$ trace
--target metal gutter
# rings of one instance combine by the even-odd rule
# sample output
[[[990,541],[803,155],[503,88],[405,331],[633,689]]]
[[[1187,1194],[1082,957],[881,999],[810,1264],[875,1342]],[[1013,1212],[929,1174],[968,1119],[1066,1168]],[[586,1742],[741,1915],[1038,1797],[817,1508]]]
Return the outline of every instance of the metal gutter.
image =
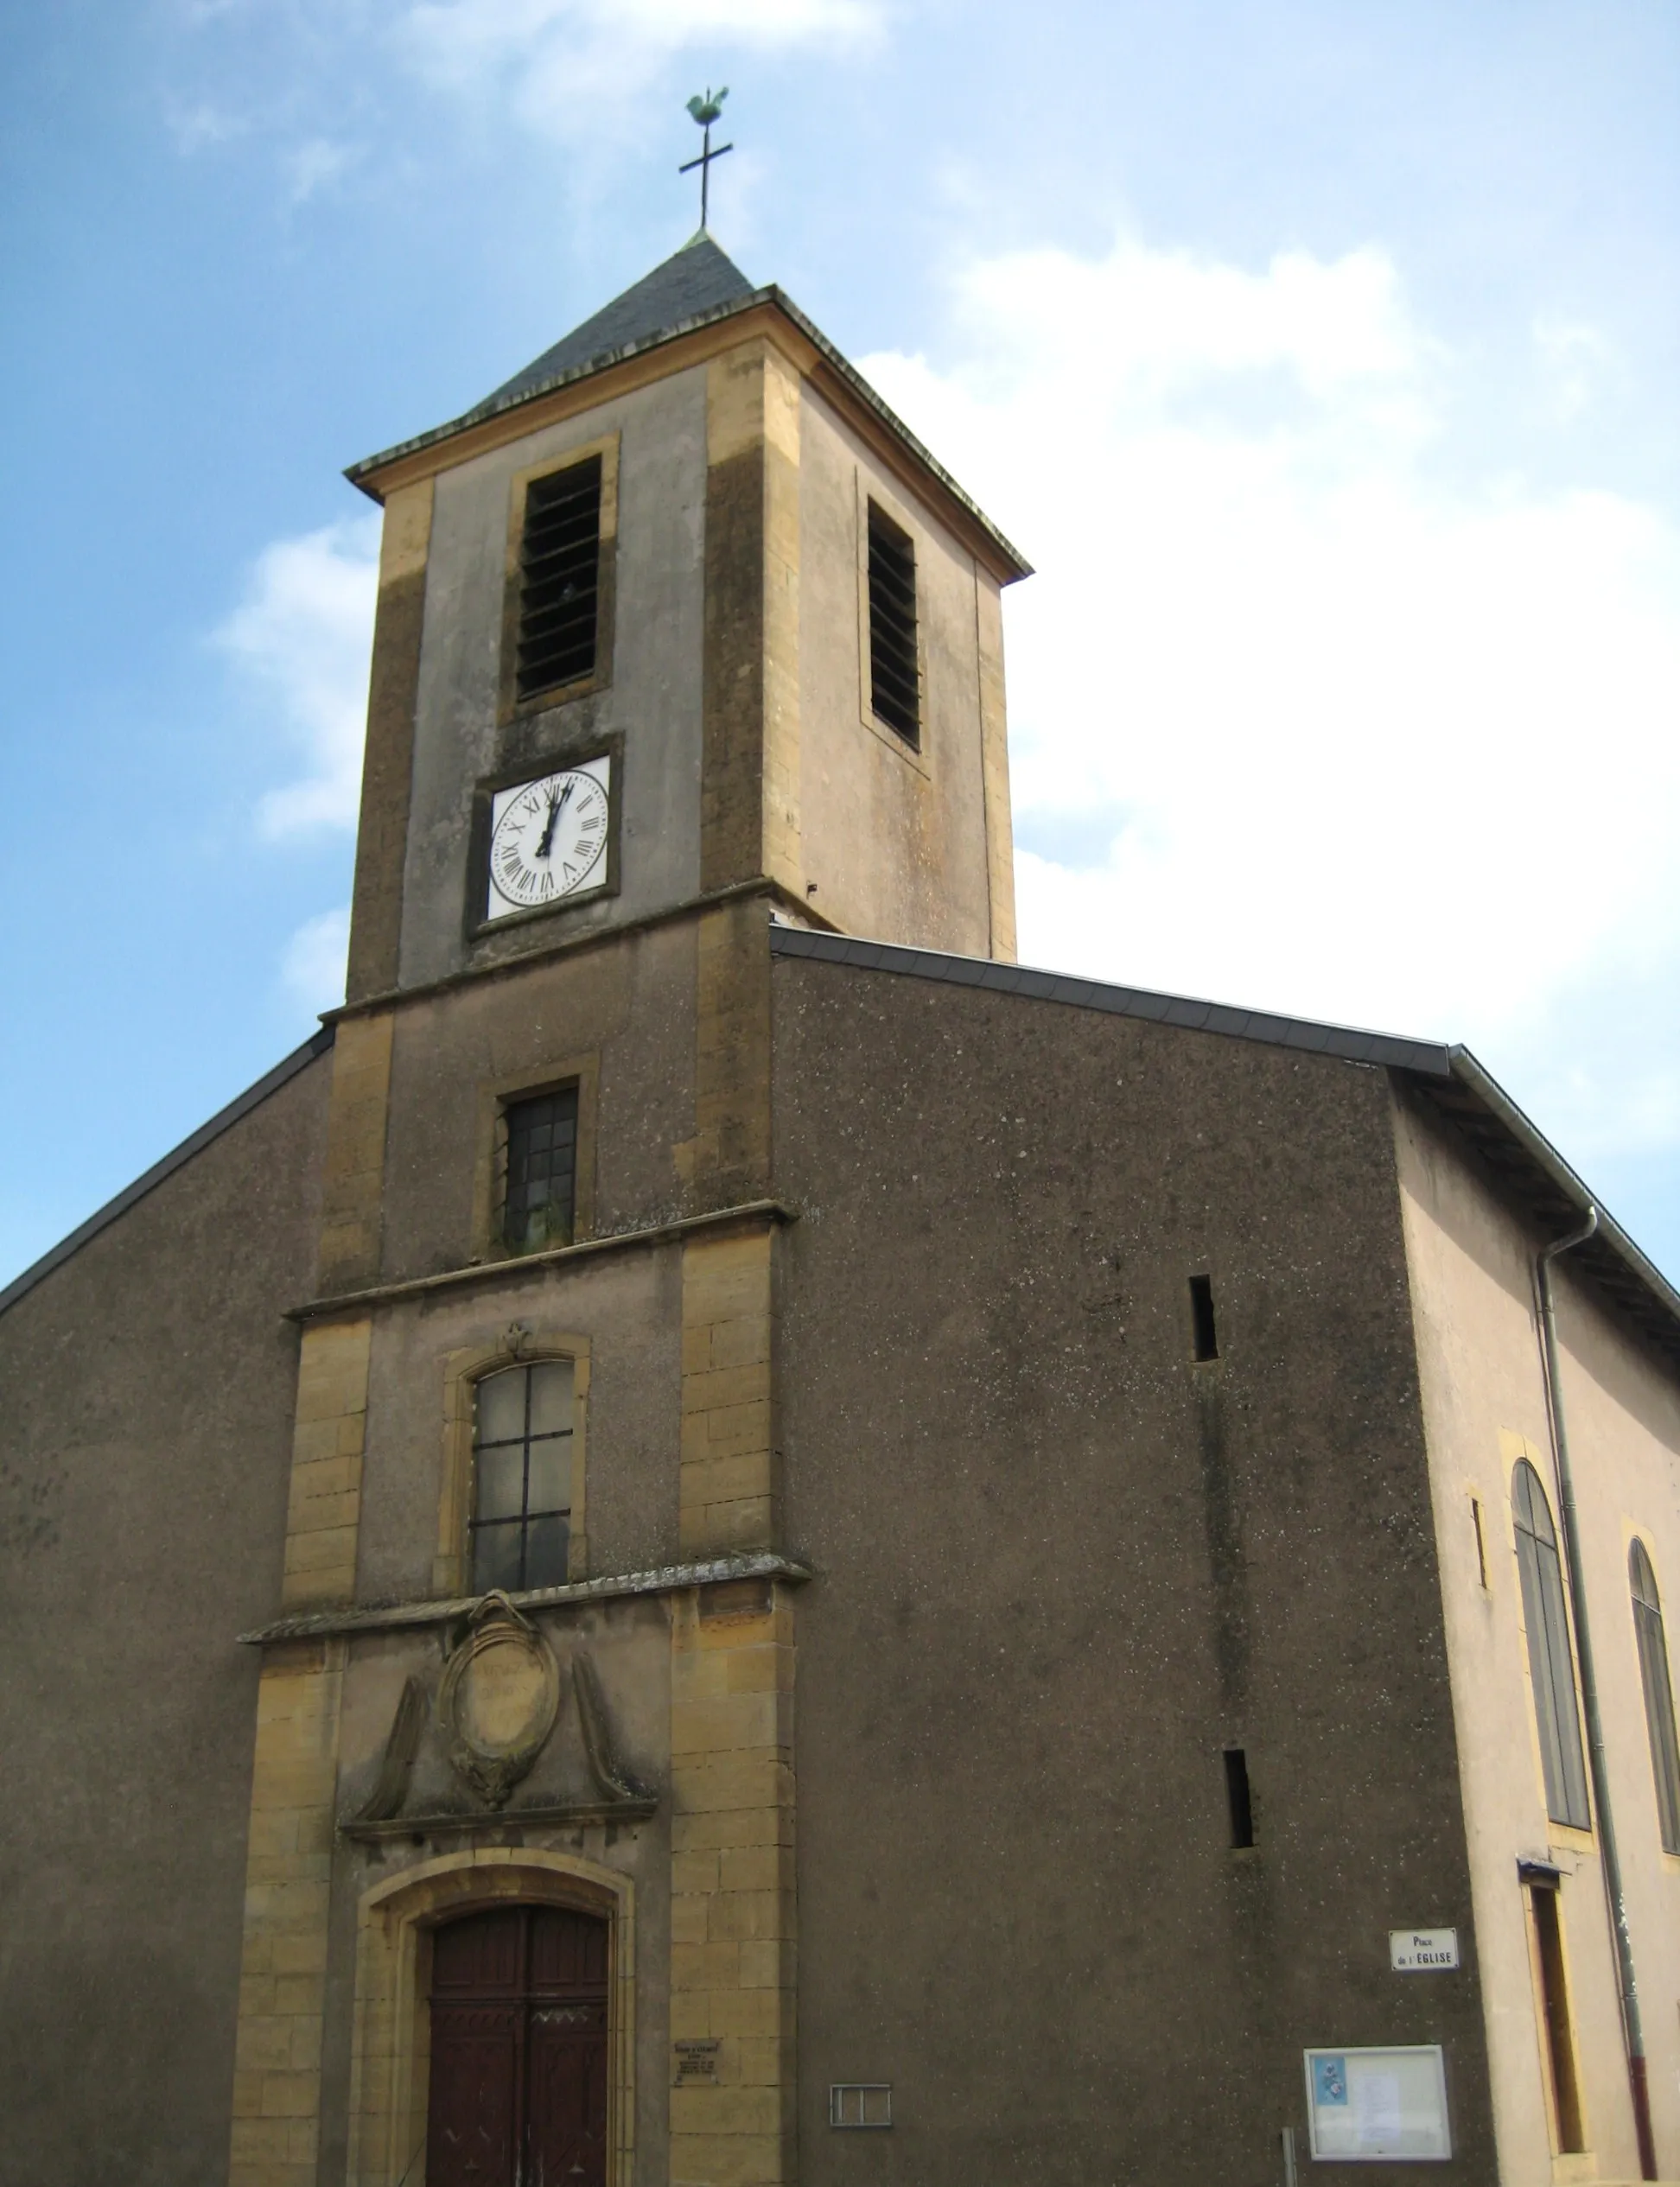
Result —
[[[1680,1325],[1680,1294],[1619,1224],[1607,1213],[1585,1183],[1467,1048],[1455,1045],[1449,1051],[1453,1077],[1473,1092],[1584,1219],[1589,1210],[1597,1210],[1596,1237],[1613,1252],[1677,1323]]]
[[[1600,1228],[1599,1210],[1589,1205],[1582,1226],[1542,1248],[1533,1263],[1541,1339],[1540,1349],[1581,1699],[1588,1734],[1588,1753],[1604,1890],[1618,1979],[1619,2001],[1642,2181],[1658,2179],[1641,2010],[1613,1811],[1579,1533],[1576,1497],[1563,1407],[1551,1268],[1556,1259],[1590,1241]]]

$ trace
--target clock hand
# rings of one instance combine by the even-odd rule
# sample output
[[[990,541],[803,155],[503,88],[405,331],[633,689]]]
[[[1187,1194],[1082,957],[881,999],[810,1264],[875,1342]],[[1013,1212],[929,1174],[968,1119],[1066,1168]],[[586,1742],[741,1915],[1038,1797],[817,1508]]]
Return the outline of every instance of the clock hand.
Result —
[[[544,831],[537,848],[536,855],[542,858],[550,856],[557,819],[570,798],[574,785],[568,779],[557,798],[550,798]]]

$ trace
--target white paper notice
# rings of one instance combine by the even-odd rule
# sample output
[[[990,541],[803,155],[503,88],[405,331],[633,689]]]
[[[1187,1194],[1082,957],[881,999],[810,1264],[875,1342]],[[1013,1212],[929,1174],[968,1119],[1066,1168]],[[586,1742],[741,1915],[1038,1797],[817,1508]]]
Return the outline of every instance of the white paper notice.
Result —
[[[1354,2086],[1357,2091],[1356,2125],[1362,2145],[1368,2146],[1373,2155],[1391,2152],[1403,2133],[1403,2111],[1400,2077],[1395,2073],[1373,2071],[1356,2077]]]
[[[1311,2147],[1314,2158],[1351,2160],[1440,2160],[1451,2157],[1443,2058],[1440,2046],[1408,2046],[1388,2049],[1316,2050],[1305,2052]]]

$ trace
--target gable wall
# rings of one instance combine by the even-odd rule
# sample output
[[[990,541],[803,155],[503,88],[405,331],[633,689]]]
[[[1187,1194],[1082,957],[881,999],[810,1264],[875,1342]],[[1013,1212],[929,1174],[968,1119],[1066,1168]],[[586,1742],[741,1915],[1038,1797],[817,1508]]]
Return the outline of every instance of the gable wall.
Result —
[[[1280,2128],[1304,2129],[1303,2045],[1444,2043],[1459,2155],[1439,2177],[1486,2182],[1492,2163],[1476,1973],[1423,1983],[1390,1973],[1390,1928],[1471,1918],[1385,1074],[1346,1063],[993,994],[781,957],[774,963],[777,1190],[802,1211],[782,1241],[781,1434],[790,1549],[818,1569],[798,1608],[801,2177],[808,2187],[1010,2178],[1248,2186],[1278,2177]],[[830,2082],[892,2082],[892,2133],[840,2133],[825,2124]],[[1248,1752],[1259,1843],[1231,1848],[1222,1751]],[[1192,1364],[1187,1275],[1212,1274],[1223,1357]]]
[[[270,1614],[277,1593],[290,1462],[297,1338],[281,1314],[312,1288],[330,1053],[294,1077],[15,1302],[0,1326],[0,1751],[8,1759],[7,1816],[0,1853],[0,2099],[8,2187],[205,2187],[225,2177],[258,1663],[235,1637]]]

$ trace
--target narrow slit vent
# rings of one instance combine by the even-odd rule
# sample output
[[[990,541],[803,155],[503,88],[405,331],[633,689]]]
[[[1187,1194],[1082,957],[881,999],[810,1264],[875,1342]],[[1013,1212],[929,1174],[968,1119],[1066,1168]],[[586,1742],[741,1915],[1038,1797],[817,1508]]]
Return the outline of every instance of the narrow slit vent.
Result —
[[[914,544],[873,501],[869,504],[869,570],[871,698],[874,713],[913,747],[920,745],[920,690]]]
[[[1206,1274],[1190,1276],[1189,1282],[1193,1329],[1193,1357],[1198,1362],[1212,1360],[1219,1357],[1211,1279]]]
[[[1232,1848],[1253,1847],[1255,1841],[1251,1801],[1245,1750],[1226,1750],[1224,1756]]]
[[[595,667],[598,618],[601,461],[597,455],[531,482],[526,493],[522,544],[516,683],[519,700],[589,677]]]

